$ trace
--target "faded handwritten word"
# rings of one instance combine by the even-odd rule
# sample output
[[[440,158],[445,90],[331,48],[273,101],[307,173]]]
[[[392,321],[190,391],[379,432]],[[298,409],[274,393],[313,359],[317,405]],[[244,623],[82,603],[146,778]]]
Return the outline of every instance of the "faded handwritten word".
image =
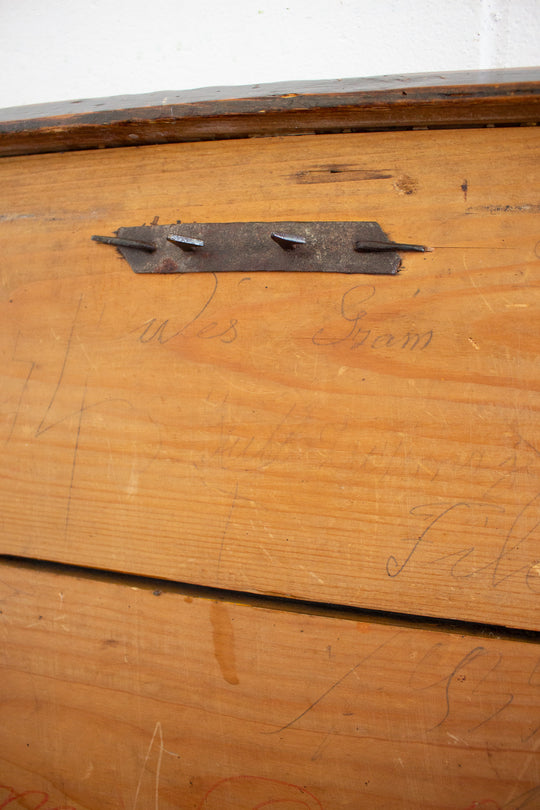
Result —
[[[226,425],[224,403],[223,404],[221,418],[219,442],[211,457],[216,459],[222,469],[234,469],[247,471],[254,470],[263,470],[278,462],[283,462],[295,457],[297,453],[296,442],[301,425],[300,419],[306,419],[305,412],[297,419],[296,414],[296,402],[292,405],[276,424],[272,426],[267,435],[258,435],[249,431],[243,435],[244,425]]]
[[[202,316],[210,306],[215,297],[218,287],[218,278],[214,272],[214,284],[212,290],[199,311],[185,323],[179,326],[168,318],[164,320],[153,317],[133,331],[139,333],[139,341],[144,344],[155,342],[163,345],[176,338],[186,335],[187,331],[195,324],[199,324]],[[231,317],[223,323],[213,320],[201,327],[195,334],[197,338],[210,340],[217,339],[224,343],[233,343],[238,336],[237,327],[238,320]]]
[[[520,575],[526,588],[535,593],[540,593],[538,541],[540,532],[540,492],[525,504],[511,520],[510,528],[502,529],[501,523],[506,515],[506,509],[499,505],[461,501],[447,504],[435,503],[420,505],[410,510],[410,514],[418,517],[428,523],[418,536],[404,539],[403,542],[412,544],[410,548],[400,560],[394,553],[388,557],[386,564],[386,574],[393,579],[415,565],[441,567],[444,563],[450,566],[449,574],[456,579],[466,580],[482,575],[488,575],[490,587],[497,588],[513,577]],[[481,526],[484,532],[492,527],[496,536],[502,538],[494,556],[477,567],[474,563],[475,544],[461,546],[463,536],[472,537]]]
[[[423,351],[430,345],[434,334],[432,329],[424,331],[408,330],[391,330],[384,331],[371,326],[367,319],[368,311],[359,307],[375,296],[376,288],[371,285],[356,285],[345,292],[342,297],[340,307],[341,318],[350,325],[344,334],[338,335],[327,334],[328,329],[324,327],[320,329],[313,335],[312,342],[318,346],[326,346],[349,342],[350,348],[354,350],[362,347],[372,349],[390,349],[398,351]]]
[[[162,321],[156,318],[152,318],[142,325],[142,330],[139,336],[139,341],[144,344],[152,342],[157,342],[163,345],[171,340],[184,334],[189,324],[177,330],[171,324],[169,318]],[[195,336],[202,339],[218,339],[224,343],[232,343],[238,337],[236,319],[229,319],[228,323],[225,327],[221,326],[214,320],[199,330]]]

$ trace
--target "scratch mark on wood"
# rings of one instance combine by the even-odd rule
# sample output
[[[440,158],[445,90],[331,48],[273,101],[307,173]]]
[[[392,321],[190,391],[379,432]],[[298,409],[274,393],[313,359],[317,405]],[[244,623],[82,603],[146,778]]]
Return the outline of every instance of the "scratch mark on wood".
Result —
[[[536,455],[540,456],[540,451],[531,443],[520,434],[518,434],[519,437],[522,442],[533,451]]]
[[[478,294],[483,301],[486,306],[492,314],[494,314],[494,310],[490,303],[479,289],[477,283],[476,285],[471,275],[468,276],[472,285],[478,293]],[[464,264],[466,265],[465,259]],[[466,268],[468,272],[468,268],[466,267]]]
[[[367,654],[355,665],[351,668],[328,688],[302,712],[291,721],[275,731],[262,733],[275,734],[280,733],[290,728],[294,725],[311,711],[332,692],[338,687],[351,675],[355,674],[358,669],[365,663],[376,655],[380,650],[389,645],[401,634],[401,630],[391,635],[391,637],[380,644],[372,651]]]
[[[24,396],[31,376],[35,367],[36,363],[32,361],[31,365],[24,382],[22,388],[18,401],[13,419],[10,428],[8,435],[4,443],[5,447],[10,442],[13,435],[18,418]]]
[[[71,506],[74,480],[77,461],[83,414],[85,410],[85,402],[86,398],[88,381],[86,381],[83,393],[80,410],[73,456],[71,473],[66,511],[65,526],[65,536],[67,537],[71,511]]]
[[[501,810],[525,810],[525,808],[529,808],[529,810],[534,810],[538,805],[536,800],[540,797],[540,785],[533,788],[515,797],[514,797],[504,804]]]
[[[163,733],[161,723],[157,720],[150,743],[147,750],[137,785],[133,807],[133,810],[137,810],[138,802],[145,770],[153,750],[156,739],[158,740],[158,747],[154,786],[154,810],[159,810],[159,795],[161,767],[163,755],[165,753],[177,758],[181,758],[179,754],[167,750],[164,746]]]
[[[41,422],[36,431],[36,437],[37,437],[46,430],[43,426],[55,401],[62,382],[68,359],[71,350],[71,346],[77,321],[83,298],[83,294],[81,294],[78,303],[72,324],[66,348],[62,365],[54,391]]]
[[[41,430],[42,434],[56,427],[64,422],[81,413],[81,410],[87,411],[95,409],[107,404],[120,403],[124,404],[128,407],[133,409],[133,405],[130,400],[124,398],[114,397],[109,397],[84,406],[84,408],[79,407],[63,416],[57,420],[49,424]]]

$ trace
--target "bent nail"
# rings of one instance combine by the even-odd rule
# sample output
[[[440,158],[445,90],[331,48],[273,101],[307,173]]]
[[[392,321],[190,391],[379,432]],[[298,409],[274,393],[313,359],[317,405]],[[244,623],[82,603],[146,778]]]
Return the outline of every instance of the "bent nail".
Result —
[[[166,237],[168,241],[180,248],[186,252],[192,252],[197,249],[204,246],[204,241],[197,239],[173,234]]]
[[[130,239],[115,237],[92,235],[91,239],[99,243],[120,247],[124,247],[150,252],[154,252],[156,249],[156,245],[152,243],[148,243]]]
[[[426,247],[421,245],[409,244],[393,242],[386,242],[371,240],[365,241],[356,241],[354,248],[356,252],[374,252],[395,251],[426,252]]]
[[[292,235],[280,234],[275,232],[271,232],[271,237],[280,247],[286,250],[290,250],[300,245],[305,245],[306,243],[305,238]]]

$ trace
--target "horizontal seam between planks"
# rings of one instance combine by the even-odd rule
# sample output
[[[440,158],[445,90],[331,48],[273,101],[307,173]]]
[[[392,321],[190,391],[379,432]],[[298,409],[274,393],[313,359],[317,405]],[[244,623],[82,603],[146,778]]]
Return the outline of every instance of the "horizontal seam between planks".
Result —
[[[319,602],[278,595],[259,594],[182,582],[162,578],[83,566],[4,554],[0,554],[0,565],[36,571],[118,585],[123,585],[149,591],[154,595],[173,594],[217,601],[224,601],[260,609],[320,616],[358,622],[366,622],[420,630],[444,631],[452,634],[540,644],[540,631],[506,627],[502,625],[373,609],[323,602]]]

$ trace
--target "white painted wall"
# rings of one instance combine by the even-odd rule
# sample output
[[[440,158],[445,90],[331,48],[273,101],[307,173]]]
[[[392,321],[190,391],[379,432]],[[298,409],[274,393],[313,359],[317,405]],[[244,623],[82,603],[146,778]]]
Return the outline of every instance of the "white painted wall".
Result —
[[[540,0],[228,0],[0,0],[0,108],[49,101],[167,90],[179,90],[216,85],[236,85],[300,79],[324,79],[369,76],[392,73],[431,72],[498,67],[534,66],[540,63]]]

